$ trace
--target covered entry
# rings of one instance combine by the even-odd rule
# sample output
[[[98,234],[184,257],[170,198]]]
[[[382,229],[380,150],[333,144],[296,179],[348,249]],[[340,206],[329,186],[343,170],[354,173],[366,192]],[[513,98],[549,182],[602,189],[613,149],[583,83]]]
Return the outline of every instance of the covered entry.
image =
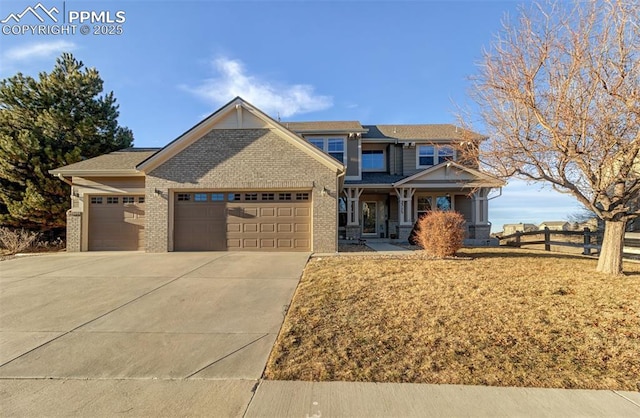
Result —
[[[88,242],[88,251],[123,250],[144,250],[145,197],[141,195],[91,195],[89,199]]]
[[[174,203],[174,251],[232,251],[247,250],[270,251],[311,251],[311,191],[284,191],[280,192],[266,191],[244,192],[180,192],[173,193]]]

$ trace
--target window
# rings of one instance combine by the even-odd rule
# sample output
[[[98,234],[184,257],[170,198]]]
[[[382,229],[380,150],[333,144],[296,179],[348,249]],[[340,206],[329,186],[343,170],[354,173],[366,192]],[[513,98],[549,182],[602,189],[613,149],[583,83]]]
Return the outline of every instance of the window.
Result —
[[[119,202],[119,198],[117,197],[107,197],[106,203],[109,204],[118,204]]]
[[[309,142],[314,145],[320,149],[324,151],[324,139],[310,139]]]
[[[133,197],[123,197],[122,199],[122,203],[125,204],[131,204],[135,203],[135,198]]]
[[[438,210],[447,211],[451,210],[452,206],[451,205],[451,197],[448,195],[444,196],[438,196],[436,199],[436,205]]]
[[[453,209],[453,205],[451,195],[447,194],[445,195],[437,195],[417,196],[416,201],[416,206],[415,206],[417,218],[415,219],[419,219],[425,214],[432,210],[449,211]]]
[[[420,145],[418,148],[418,167],[424,167],[431,166],[445,162],[455,160],[455,152],[453,147],[444,145],[437,147],[433,145]]]
[[[224,193],[212,193],[211,196],[211,201],[224,201]]]
[[[207,199],[207,194],[205,193],[195,193],[194,198],[195,201],[198,202],[205,202],[209,199]]]
[[[420,166],[430,166],[434,165],[435,147],[430,145],[422,145],[417,148],[419,149],[418,158],[419,159],[418,164]]]
[[[241,199],[241,194],[237,193],[238,194],[230,193],[228,195],[228,201],[240,201]]]
[[[261,196],[261,200],[266,201],[271,201],[275,200],[275,194],[273,193],[262,193]]]
[[[338,226],[341,227],[345,227],[347,224],[347,203],[345,198],[340,196],[338,204]]]
[[[385,171],[385,158],[383,150],[362,150],[362,171]]]
[[[323,151],[327,153],[339,161],[344,163],[345,159],[345,142],[343,138],[310,138],[309,142]]]
[[[446,161],[452,161],[454,158],[454,151],[452,147],[447,146],[443,146],[438,148],[438,163],[442,163]]]
[[[296,193],[296,200],[301,201],[305,201],[309,200],[309,193]]]
[[[103,198],[101,197],[91,197],[91,204],[102,204],[103,202]]]
[[[257,197],[258,196],[257,193],[245,193],[244,197],[245,201],[256,201],[258,200]]]
[[[177,200],[180,201],[190,201],[191,199],[191,195],[188,193],[178,193],[177,196]]]
[[[145,197],[138,197],[138,203],[145,203]]]
[[[328,139],[328,153],[337,160],[344,163],[344,139]]]
[[[418,197],[417,200],[417,211],[418,219],[427,212],[432,210],[432,198],[429,196],[424,196],[422,197]]]
[[[292,200],[292,196],[291,193],[279,193],[278,198],[278,200],[284,201],[287,200]]]

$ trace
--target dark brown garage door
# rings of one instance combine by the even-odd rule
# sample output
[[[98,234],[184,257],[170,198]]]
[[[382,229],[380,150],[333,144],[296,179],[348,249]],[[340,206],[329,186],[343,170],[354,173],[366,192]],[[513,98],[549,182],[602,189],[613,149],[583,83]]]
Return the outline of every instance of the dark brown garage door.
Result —
[[[89,210],[88,250],[93,251],[116,250],[144,250],[144,219],[145,211],[144,196],[101,195],[97,196],[90,196]]]
[[[270,192],[261,192],[224,193],[218,192],[186,192],[175,193],[174,251],[254,250],[265,251],[310,251],[311,227],[311,209],[310,192]]]

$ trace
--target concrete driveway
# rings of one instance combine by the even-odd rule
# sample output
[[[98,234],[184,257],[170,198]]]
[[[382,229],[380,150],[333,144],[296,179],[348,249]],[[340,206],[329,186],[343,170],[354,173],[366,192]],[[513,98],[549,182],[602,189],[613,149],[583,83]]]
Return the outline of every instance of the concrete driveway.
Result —
[[[174,253],[164,254],[123,253],[87,253],[27,257],[4,261],[0,265],[0,400],[4,415],[107,415],[127,413],[131,415],[186,415],[241,416],[249,403],[308,257],[299,253]]]

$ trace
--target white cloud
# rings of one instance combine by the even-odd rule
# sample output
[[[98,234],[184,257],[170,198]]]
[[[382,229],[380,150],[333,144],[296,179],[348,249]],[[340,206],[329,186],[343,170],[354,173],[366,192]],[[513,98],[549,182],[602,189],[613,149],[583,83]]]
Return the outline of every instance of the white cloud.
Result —
[[[5,62],[26,61],[36,59],[49,58],[58,55],[63,52],[69,52],[76,48],[76,44],[72,42],[61,40],[57,40],[59,41],[34,43],[11,48],[6,51],[3,55]]]
[[[198,87],[184,87],[189,91],[218,106],[226,103],[235,97],[240,96],[272,116],[279,115],[286,118],[298,114],[312,112],[327,109],[333,105],[332,98],[328,96],[316,95],[313,86],[306,84],[298,84],[288,85],[283,83],[273,82],[248,74],[242,62],[224,57],[219,57],[212,62],[215,76],[205,80]]]

